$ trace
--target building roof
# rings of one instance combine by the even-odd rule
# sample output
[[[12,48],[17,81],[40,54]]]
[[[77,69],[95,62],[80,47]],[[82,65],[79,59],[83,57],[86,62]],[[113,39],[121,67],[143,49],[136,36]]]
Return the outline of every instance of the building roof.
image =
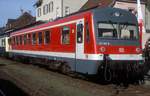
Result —
[[[24,26],[32,24],[34,21],[35,23],[35,17],[33,17],[30,13],[26,12],[23,12],[25,13],[21,13],[23,14],[16,19],[8,19],[6,26],[5,31],[12,30],[24,27]]]
[[[80,9],[80,11],[85,10],[92,8],[99,7],[108,7],[109,6],[110,7],[114,5],[116,1],[124,2],[133,3],[137,2],[137,0],[88,0],[86,4]],[[143,3],[147,2],[147,0],[141,0],[142,4]]]
[[[16,19],[8,19],[7,23],[12,23],[16,21]]]
[[[96,7],[100,6],[101,7],[110,6],[114,0],[88,0],[87,3],[79,10],[84,10]]]
[[[125,2],[134,3],[138,1],[136,0],[115,0],[118,1]],[[143,3],[144,3],[148,1],[149,0],[140,0],[142,4]]]

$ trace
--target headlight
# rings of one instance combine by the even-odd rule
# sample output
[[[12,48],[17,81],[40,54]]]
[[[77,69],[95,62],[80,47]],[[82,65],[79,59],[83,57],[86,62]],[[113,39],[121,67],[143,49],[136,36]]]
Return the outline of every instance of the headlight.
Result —
[[[140,48],[136,48],[136,52],[139,53],[140,53],[141,49]]]
[[[101,47],[100,50],[101,52],[105,52],[106,50],[106,48],[105,47]]]

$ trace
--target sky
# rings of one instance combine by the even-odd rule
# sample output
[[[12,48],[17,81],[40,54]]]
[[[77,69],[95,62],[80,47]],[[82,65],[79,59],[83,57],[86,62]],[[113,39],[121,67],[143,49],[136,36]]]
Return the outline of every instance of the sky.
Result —
[[[37,0],[0,0],[0,27],[6,26],[4,25],[6,24],[8,19],[14,19],[18,18],[21,14],[21,9],[23,9],[25,11],[31,11],[31,13],[34,17],[35,15],[35,7],[33,6]]]

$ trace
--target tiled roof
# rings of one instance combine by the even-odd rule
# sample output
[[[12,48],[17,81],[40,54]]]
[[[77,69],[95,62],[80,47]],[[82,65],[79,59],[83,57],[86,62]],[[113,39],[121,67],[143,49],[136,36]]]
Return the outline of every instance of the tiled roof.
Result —
[[[114,5],[116,1],[127,2],[137,2],[137,0],[88,0],[87,3],[79,10],[84,10],[97,7],[102,7],[113,6]],[[141,0],[142,3],[146,2],[148,0]]]
[[[25,27],[24,26],[32,24],[34,21],[35,23],[35,17],[33,17],[30,13],[26,12],[24,12],[21,16],[16,19],[8,19],[8,22],[7,22],[5,30],[8,30],[17,29],[21,27]]]
[[[100,6],[101,7],[109,6],[113,1],[114,0],[88,0],[86,4],[80,9],[83,10],[84,10],[96,7]]]
[[[116,0],[116,1],[129,2],[137,2],[137,0]],[[140,0],[142,4],[143,3],[144,3],[148,1],[149,0]]]

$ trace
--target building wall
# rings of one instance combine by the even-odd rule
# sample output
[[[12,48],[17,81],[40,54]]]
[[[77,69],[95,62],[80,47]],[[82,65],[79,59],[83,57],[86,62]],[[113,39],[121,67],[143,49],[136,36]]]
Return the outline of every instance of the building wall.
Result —
[[[43,0],[42,5],[36,8],[36,21],[43,20],[41,21],[46,21],[46,20],[50,21],[55,19],[57,16],[60,17],[61,17],[61,8],[62,2],[61,1],[63,0]],[[50,6],[53,7],[53,10],[49,8],[51,7],[48,8],[48,13],[44,14],[44,5],[45,7],[47,3],[48,7],[50,3],[54,2],[52,3],[54,4]],[[38,16],[38,13],[39,15],[38,10],[41,9],[41,14],[42,15]],[[57,12],[59,14],[56,14],[56,10]],[[51,10],[53,11],[50,11]]]
[[[75,1],[69,0],[43,0],[42,5],[36,8],[36,21],[42,20],[43,21],[52,21],[59,17],[66,16],[68,14],[70,14],[78,11],[88,0],[73,0]],[[49,5],[52,1],[53,3],[53,11],[51,12],[49,11],[48,13],[44,14],[44,6],[48,4]],[[38,16],[38,11],[40,7],[41,9],[41,16]],[[49,8],[51,7],[47,8],[50,10]],[[69,12],[66,12],[67,11]]]
[[[67,14],[67,12],[70,13],[73,13],[79,11],[80,9],[88,0],[73,0],[75,1],[69,0],[63,0],[63,16],[66,16]],[[71,11],[69,12],[68,11]]]
[[[115,8],[119,8],[124,9],[129,11],[130,9],[134,11],[136,15],[137,11],[137,4],[135,3],[121,2],[117,1],[114,6]],[[142,4],[141,6],[142,8],[143,17],[145,20],[145,4]],[[145,25],[145,21],[144,19],[144,23]]]
[[[145,16],[146,20],[145,21],[147,32],[150,33],[150,9],[149,11],[147,7],[145,11],[147,12],[145,12]]]

